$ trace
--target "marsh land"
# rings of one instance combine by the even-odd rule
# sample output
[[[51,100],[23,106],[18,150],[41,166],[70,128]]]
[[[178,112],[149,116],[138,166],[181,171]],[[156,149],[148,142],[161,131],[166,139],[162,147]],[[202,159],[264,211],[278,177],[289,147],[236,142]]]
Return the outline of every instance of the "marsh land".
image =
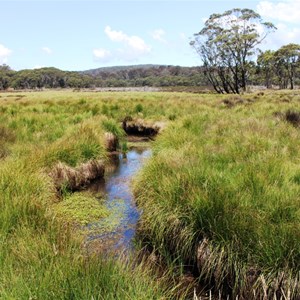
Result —
[[[0,92],[0,188],[1,192],[0,229],[0,299],[187,299],[195,297],[254,299],[299,299],[300,295],[300,119],[300,92],[296,90],[254,92],[237,95],[201,94],[180,92],[77,92],[60,90],[37,92]],[[85,244],[89,229],[85,225],[107,219],[113,212],[106,206],[106,192],[94,193],[85,190],[94,177],[101,177],[108,163],[111,150],[106,137],[116,137],[116,152],[126,154],[132,146],[123,129],[124,119],[141,124],[145,127],[163,125],[149,145],[152,153],[130,184],[136,204],[141,213],[134,242],[136,251],[147,255],[134,254],[140,258],[104,255],[99,251],[87,251]],[[112,222],[105,222],[96,230],[105,231],[117,219],[112,218]],[[62,175],[58,181],[53,173]],[[72,175],[73,181],[65,180]]]

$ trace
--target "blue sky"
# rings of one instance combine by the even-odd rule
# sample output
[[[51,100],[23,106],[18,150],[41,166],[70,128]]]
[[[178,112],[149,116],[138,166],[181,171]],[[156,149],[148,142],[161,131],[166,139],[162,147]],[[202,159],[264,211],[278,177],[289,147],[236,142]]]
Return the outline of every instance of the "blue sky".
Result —
[[[99,0],[89,1],[72,0],[64,1],[52,1],[0,0],[0,64],[6,63],[16,70],[48,66],[52,66],[65,70],[84,70],[106,66],[146,64],[163,64],[187,66],[200,65],[200,59],[189,45],[190,38],[203,27],[205,19],[213,13],[221,13],[229,9],[237,7],[243,8],[247,7],[259,12],[265,21],[272,21],[278,28],[277,32],[269,37],[262,47],[275,49],[290,42],[300,43],[300,0],[229,1],[219,0],[183,0],[172,1],[154,0],[150,1],[142,0],[131,1],[121,0],[103,1]]]

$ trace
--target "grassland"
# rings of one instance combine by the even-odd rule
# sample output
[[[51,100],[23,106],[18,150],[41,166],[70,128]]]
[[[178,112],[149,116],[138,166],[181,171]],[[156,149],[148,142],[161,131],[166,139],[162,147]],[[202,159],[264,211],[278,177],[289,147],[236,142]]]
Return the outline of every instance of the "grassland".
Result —
[[[300,165],[300,95],[296,93],[272,93],[239,97],[226,97],[222,100],[214,98],[208,106],[201,101],[201,109],[173,124],[157,139],[153,149],[153,159],[144,169],[137,182],[135,190],[138,202],[144,211],[141,226],[141,236],[166,257],[172,257],[186,264],[198,264],[199,276],[217,290],[234,297],[238,294],[246,299],[282,297],[294,299],[299,296],[300,245],[300,187],[299,183]],[[287,122],[286,118],[293,110],[296,121]]]
[[[141,221],[140,238],[152,246],[163,257],[173,262],[198,265],[199,276],[213,288],[232,295],[242,294],[250,300],[249,290],[271,297],[275,293],[290,293],[292,299],[299,292],[300,244],[300,127],[285,120],[287,110],[300,111],[300,95],[296,92],[280,92],[249,94],[241,97],[182,93],[80,93],[62,91],[58,92],[0,93],[0,188],[1,192],[0,231],[0,299],[167,299],[174,298],[173,290],[141,266],[133,271],[126,265],[97,257],[87,257],[81,247],[82,239],[72,232],[71,222],[86,223],[89,216],[96,217],[109,213],[100,205],[97,209],[93,197],[66,194],[59,198],[49,175],[50,170],[59,162],[75,167],[92,159],[106,159],[104,133],[109,130],[122,137],[119,122],[126,116],[168,123],[167,127],[153,145],[153,157],[140,174],[135,183],[136,198],[144,213]],[[91,211],[78,214],[78,210],[90,206]]]
[[[141,95],[121,95],[117,98],[111,94],[81,94],[64,92],[48,93],[1,94],[0,103],[1,144],[0,179],[1,200],[0,221],[0,299],[154,299],[166,298],[168,294],[142,267],[138,267],[133,275],[130,266],[97,257],[87,257],[81,246],[83,240],[73,233],[70,223],[83,222],[106,213],[99,203],[97,209],[95,199],[66,193],[59,199],[53,183],[48,173],[59,161],[73,167],[95,158],[105,160],[106,154],[104,147],[104,132],[108,130],[117,133],[121,131],[116,121],[127,113],[135,115],[135,107],[143,101]],[[154,111],[159,109],[153,103],[152,112],[148,114],[154,115]],[[78,213],[78,209],[85,210]]]

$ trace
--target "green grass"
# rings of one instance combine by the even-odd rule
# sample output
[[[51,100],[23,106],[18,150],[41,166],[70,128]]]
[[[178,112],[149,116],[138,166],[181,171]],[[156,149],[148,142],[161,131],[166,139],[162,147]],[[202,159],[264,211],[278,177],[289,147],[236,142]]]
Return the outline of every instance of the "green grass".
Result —
[[[125,107],[119,112],[127,96],[121,96],[120,100],[115,101],[113,95],[103,95],[100,100],[98,95],[74,94],[70,92],[49,92],[45,93],[25,93],[21,100],[14,99],[13,94],[2,94],[0,105],[0,148],[2,153],[0,163],[0,188],[1,192],[0,203],[0,299],[171,299],[170,289],[159,280],[154,282],[155,275],[143,265],[135,267],[134,274],[130,264],[125,264],[120,261],[105,260],[100,256],[87,256],[82,246],[82,236],[76,233],[70,223],[82,224],[107,215],[106,209],[91,196],[77,194],[69,195],[59,201],[53,183],[48,175],[52,167],[59,161],[72,166],[77,166],[91,159],[106,159],[104,144],[104,133],[109,125],[111,130],[122,132],[118,122],[127,114]],[[108,115],[101,114],[101,105],[108,105]],[[136,105],[132,104],[132,112]]]
[[[153,148],[153,158],[143,171],[135,185],[135,192],[138,202],[144,212],[141,224],[142,235],[164,255],[179,259],[183,262],[196,263],[196,248],[204,237],[209,240],[212,248],[216,255],[211,255],[199,271],[206,280],[214,279],[220,289],[225,280],[238,294],[244,287],[242,281],[247,279],[246,272],[252,268],[260,271],[271,281],[281,272],[285,272],[287,278],[298,279],[300,266],[300,204],[299,200],[300,188],[298,181],[300,149],[300,131],[289,123],[276,119],[272,113],[279,111],[285,111],[292,107],[299,110],[300,105],[297,93],[289,104],[280,102],[280,98],[270,94],[259,99],[251,105],[239,104],[230,109],[214,105],[183,119],[167,129],[155,142]],[[285,282],[283,289],[289,289],[289,283]],[[216,267],[224,270],[216,275]],[[300,293],[298,285],[296,293]]]
[[[1,166],[0,177],[0,187],[2,192],[1,201],[0,224],[0,299],[120,299],[141,299],[141,297],[163,299],[164,292],[157,283],[150,281],[151,277],[140,268],[133,277],[130,267],[126,267],[120,262],[114,262],[97,257],[87,257],[79,245],[81,241],[71,234],[71,229],[65,223],[70,216],[70,209],[74,209],[73,205],[68,206],[70,200],[75,200],[76,196],[70,197],[64,207],[64,214],[67,219],[62,222],[60,218],[55,218],[51,211],[53,195],[50,181],[48,177],[38,172],[33,172],[23,164],[12,162]],[[77,222],[82,219],[83,213],[75,216]],[[82,205],[82,201],[76,205],[77,209]],[[89,204],[90,200],[84,198],[84,202]]]
[[[67,223],[83,223],[107,214],[102,204],[89,195],[76,194],[68,195],[59,202],[49,172],[59,161],[75,167],[91,159],[106,159],[104,134],[107,130],[122,138],[121,121],[127,116],[153,121],[163,121],[168,125],[153,144],[153,157],[139,175],[135,183],[135,193],[143,214],[139,231],[141,239],[147,242],[172,264],[197,264],[196,251],[201,241],[207,241],[206,256],[199,269],[202,280],[214,282],[215,289],[223,289],[224,293],[234,289],[232,296],[245,293],[249,289],[247,273],[251,268],[262,273],[253,289],[259,294],[284,272],[285,279],[279,288],[297,295],[300,286],[292,287],[300,269],[300,221],[299,186],[300,129],[278,117],[277,112],[300,111],[299,91],[250,94],[238,97],[207,94],[171,93],[78,93],[66,91],[20,93],[22,98],[13,93],[1,93],[0,110],[0,206],[0,299],[169,299],[180,298],[171,283],[157,277],[146,265],[137,266],[132,272],[132,266],[116,261],[104,260],[99,256],[88,257],[81,246],[82,240]],[[273,292],[269,289],[270,298]]]

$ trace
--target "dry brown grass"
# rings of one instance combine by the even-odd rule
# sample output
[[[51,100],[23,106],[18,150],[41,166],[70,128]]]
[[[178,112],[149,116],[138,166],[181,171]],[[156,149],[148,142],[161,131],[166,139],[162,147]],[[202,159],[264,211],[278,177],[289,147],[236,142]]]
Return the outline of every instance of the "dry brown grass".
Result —
[[[118,137],[112,133],[110,132],[105,132],[104,136],[105,142],[105,147],[107,151],[111,152],[116,151],[119,144]]]
[[[247,269],[237,267],[238,265],[235,259],[228,254],[224,248],[217,249],[206,237],[199,244],[196,251],[197,261],[197,266],[200,274],[204,275],[204,279],[207,280],[212,288],[211,292],[214,298],[201,298],[203,299],[227,299],[239,299],[248,300],[265,299],[263,300],[272,299],[278,300],[282,299],[286,300],[299,299],[300,281],[299,276],[294,277],[287,271],[282,271],[276,275],[263,273],[258,267],[254,266],[250,267]],[[234,286],[238,292],[238,294],[233,293]],[[195,296],[194,299],[202,299],[200,298]]]
[[[104,162],[101,160],[91,160],[83,164],[78,167],[74,168],[60,162],[55,166],[49,174],[53,180],[55,188],[59,191],[61,191],[65,188],[72,191],[78,190],[90,183],[93,180],[104,176]]]

